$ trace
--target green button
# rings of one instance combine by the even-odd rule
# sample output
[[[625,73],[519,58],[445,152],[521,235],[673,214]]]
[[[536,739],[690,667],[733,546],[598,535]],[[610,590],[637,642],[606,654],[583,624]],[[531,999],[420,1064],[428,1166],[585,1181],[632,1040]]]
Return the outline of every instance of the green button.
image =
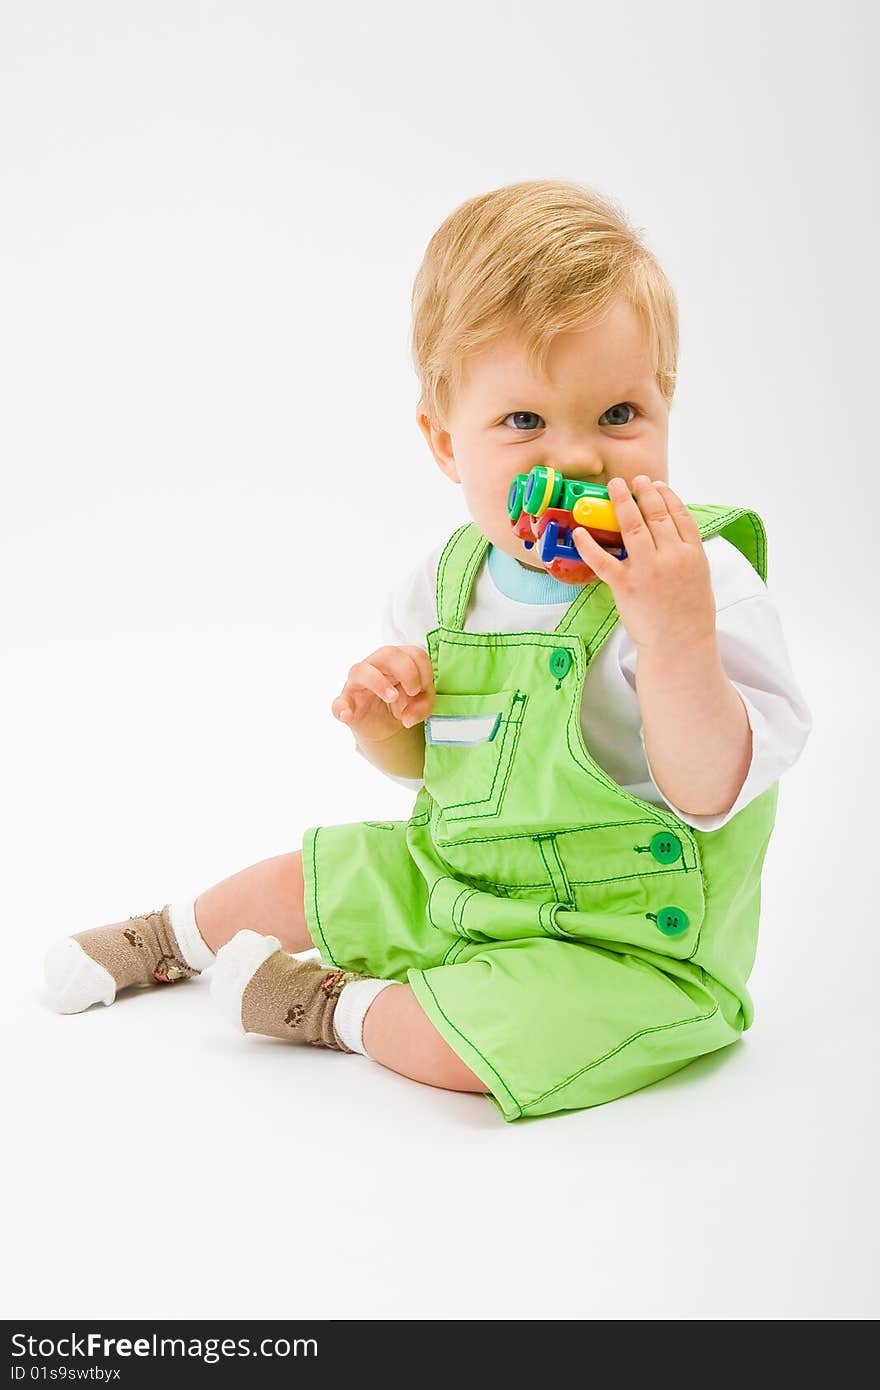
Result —
[[[652,838],[649,848],[654,858],[659,862],[665,864],[674,862],[682,856],[682,846],[678,837],[668,832],[660,832]]]
[[[572,665],[572,657],[570,651],[566,648],[557,648],[552,653],[549,662],[549,669],[554,677],[561,680],[568,672]]]
[[[677,936],[683,934],[689,926],[689,919],[686,913],[680,908],[676,906],[667,906],[659,910],[656,919],[657,928],[666,936]]]

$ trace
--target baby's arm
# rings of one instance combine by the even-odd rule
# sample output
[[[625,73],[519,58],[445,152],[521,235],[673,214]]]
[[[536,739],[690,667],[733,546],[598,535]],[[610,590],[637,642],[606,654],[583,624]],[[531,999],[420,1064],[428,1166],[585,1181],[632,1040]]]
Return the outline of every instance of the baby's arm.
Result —
[[[641,737],[650,778],[671,809],[697,830],[717,830],[775,782],[799,759],[812,725],[808,706],[794,676],[779,613],[766,586],[744,556],[719,534],[705,543],[716,601],[715,640],[724,672],[744,706],[751,732],[751,759],[736,798],[722,805],[740,779],[736,768],[727,789],[713,783],[713,798],[694,799],[702,788],[694,784],[695,775],[730,776],[730,762],[708,767],[716,753],[704,742],[713,735],[707,723],[716,715],[716,658],[701,675],[701,660],[678,649],[666,665],[638,650],[625,633],[620,640],[620,669],[638,699],[642,717]],[[728,757],[735,759],[738,728],[733,727]],[[688,784],[677,787],[675,760]],[[714,813],[699,813],[700,805],[720,808]],[[677,802],[673,795],[691,798]]]
[[[674,658],[659,648],[639,649],[636,680],[646,751],[654,781],[667,800],[692,817],[722,815],[734,804],[746,778],[752,758],[752,733],[745,705],[724,671],[715,632],[700,641],[682,644]]]
[[[687,816],[723,815],[733,806],[748,773],[752,755],[752,732],[744,702],[724,670],[716,634],[715,606],[708,560],[696,522],[669,486],[640,475],[633,480],[634,499],[620,479],[609,481],[609,491],[620,522],[628,559],[620,562],[603,551],[583,528],[576,528],[572,538],[582,557],[612,589],[622,621],[637,651],[636,684],[644,733],[645,748],[654,781],[666,799]]]
[[[397,733],[384,740],[369,740],[356,733],[355,737],[360,749],[370,762],[389,775],[416,780],[423,779],[425,752],[424,721],[410,728],[400,727]]]

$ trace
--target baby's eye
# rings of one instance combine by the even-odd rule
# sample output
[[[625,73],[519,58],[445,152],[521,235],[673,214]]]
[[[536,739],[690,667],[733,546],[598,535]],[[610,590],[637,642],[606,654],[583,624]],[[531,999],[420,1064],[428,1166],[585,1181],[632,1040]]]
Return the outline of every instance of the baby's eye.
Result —
[[[623,425],[631,423],[636,414],[635,408],[630,403],[619,403],[612,407],[601,416],[599,424],[606,423],[612,425]],[[633,412],[628,419],[615,418],[606,420],[606,416],[613,416],[616,412],[628,411]]]
[[[514,421],[514,428],[518,430],[529,430],[540,428],[543,423],[542,417],[533,412],[525,411],[516,411],[508,415],[502,423],[506,423],[511,420]]]

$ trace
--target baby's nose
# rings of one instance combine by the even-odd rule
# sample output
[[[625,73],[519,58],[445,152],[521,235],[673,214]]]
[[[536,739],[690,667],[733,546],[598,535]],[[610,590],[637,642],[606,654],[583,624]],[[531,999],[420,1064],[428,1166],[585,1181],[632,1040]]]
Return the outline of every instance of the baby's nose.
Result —
[[[579,445],[575,443],[571,447],[554,451],[556,456],[547,462],[566,477],[576,480],[591,480],[602,474],[604,469],[604,461],[595,449],[587,445]]]
[[[591,480],[603,471],[602,439],[587,422],[570,421],[567,426],[557,422],[557,428],[545,437],[545,449],[550,457],[547,461],[566,476],[587,481]]]

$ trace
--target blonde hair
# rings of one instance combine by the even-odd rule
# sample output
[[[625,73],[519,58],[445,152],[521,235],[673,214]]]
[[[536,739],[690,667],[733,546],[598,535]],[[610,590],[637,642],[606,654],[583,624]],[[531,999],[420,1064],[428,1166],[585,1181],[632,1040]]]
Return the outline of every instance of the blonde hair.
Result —
[[[420,407],[435,423],[442,423],[460,382],[465,358],[509,327],[521,332],[533,370],[543,375],[550,344],[557,333],[598,323],[615,300],[622,297],[638,311],[651,336],[658,387],[669,404],[675,388],[678,347],[678,310],[674,291],[662,268],[620,206],[590,188],[566,181],[541,180],[513,183],[468,200],[453,211],[432,236],[415,279],[412,296],[412,354],[421,389]]]

